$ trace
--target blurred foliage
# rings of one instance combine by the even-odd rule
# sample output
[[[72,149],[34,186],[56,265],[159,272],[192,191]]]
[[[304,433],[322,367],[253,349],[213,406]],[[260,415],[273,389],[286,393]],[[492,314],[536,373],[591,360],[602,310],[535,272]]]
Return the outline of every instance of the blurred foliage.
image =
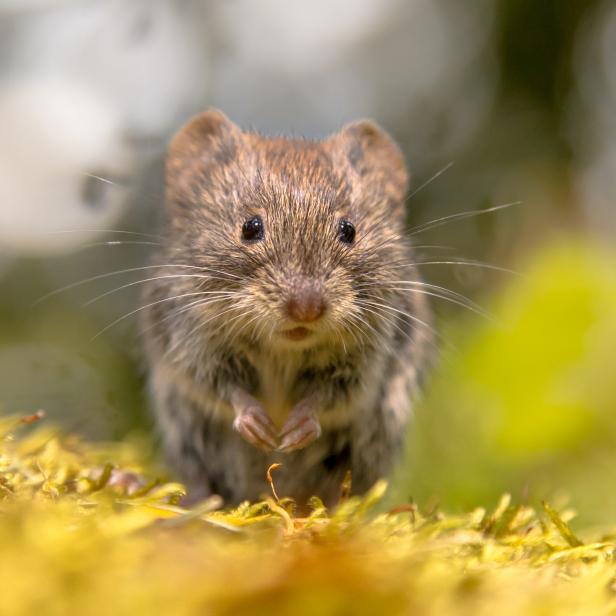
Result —
[[[152,472],[139,461],[139,445],[95,446],[44,427],[24,435],[20,433],[40,417],[4,418],[0,427],[0,536],[1,614],[221,614],[434,614],[543,614],[608,613],[616,608],[614,552],[616,535],[576,535],[567,524],[573,512],[558,512],[545,503],[542,512],[514,503],[505,495],[492,512],[479,508],[465,515],[445,515],[437,510],[423,511],[409,503],[379,514],[376,510],[386,487],[381,481],[363,498],[347,498],[331,513],[315,498],[309,516],[297,516],[291,499],[266,497],[262,502],[222,511],[215,496],[188,510],[177,504],[184,492],[181,485],[148,480]]]
[[[545,0],[539,3],[528,0],[500,0],[498,4],[497,51],[504,76],[503,83],[503,96],[526,97],[549,112],[555,121],[559,121],[563,108],[563,100],[572,86],[571,56],[579,24],[601,4],[596,0]]]
[[[469,326],[462,322],[443,333],[444,342],[456,348],[446,354],[416,418],[411,435],[408,459],[399,477],[398,494],[411,494],[420,499],[437,496],[448,506],[470,506],[496,499],[503,490],[512,490],[517,499],[546,498],[563,491],[573,496],[586,521],[606,521],[616,515],[616,496],[611,489],[616,458],[616,428],[612,417],[616,406],[616,384],[612,357],[616,342],[616,255],[610,251],[593,248],[570,239],[552,248],[540,258],[494,302],[495,321]]]
[[[0,302],[0,413],[27,412],[32,409],[43,408],[54,421],[94,439],[122,438],[129,431],[147,425],[142,383],[136,361],[138,344],[135,331],[122,331],[115,337],[94,337],[110,321],[105,312],[98,319],[83,308],[83,299],[76,295],[66,298],[61,295],[45,298],[45,293],[54,290],[42,285],[40,268],[33,263],[23,263],[2,279],[3,296]],[[138,299],[131,297],[133,303],[121,310],[132,310]],[[37,304],[42,297],[45,301]]]

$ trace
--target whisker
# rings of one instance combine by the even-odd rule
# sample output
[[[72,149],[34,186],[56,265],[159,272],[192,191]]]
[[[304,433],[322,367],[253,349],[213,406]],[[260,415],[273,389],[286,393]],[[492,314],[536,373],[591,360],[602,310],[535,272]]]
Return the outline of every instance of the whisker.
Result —
[[[497,211],[521,204],[521,201],[516,201],[495,206],[485,209],[461,212],[443,217],[424,223],[413,228],[409,232],[410,235],[414,235],[449,223],[458,220],[460,220]]]
[[[130,182],[126,181],[119,181],[108,178],[89,172],[83,172],[83,175],[114,187],[127,188],[131,188]],[[160,202],[164,199],[164,195],[144,190],[141,188],[139,192],[142,196],[146,197],[149,202],[157,203]]]
[[[202,321],[198,322],[196,326],[187,332],[184,336],[184,340],[193,336],[203,327],[213,320],[214,320],[230,312],[237,310],[237,306],[234,305],[221,312],[217,313]],[[235,317],[227,322],[232,322],[236,317]],[[176,344],[171,349],[175,348]]]
[[[229,329],[226,336],[226,340],[231,347],[234,342],[243,332],[249,328],[251,324],[258,320],[259,316],[258,314],[253,315],[253,317],[247,321],[242,324],[241,323],[240,319],[250,314],[248,307],[246,309],[231,321],[235,321],[233,327]],[[240,325],[238,331],[231,337],[235,328],[239,323]],[[264,329],[266,325],[264,321],[260,329]]]
[[[445,264],[450,265],[465,266],[481,268],[513,275],[521,278],[525,278],[524,274],[518,271],[508,268],[480,262],[470,261],[461,261],[458,260],[454,261],[433,261],[419,262],[418,265],[438,265]]]
[[[448,170],[454,165],[454,161],[450,161],[441,169],[415,189],[407,196],[406,200],[409,200],[426,187]]]
[[[469,303],[455,299],[451,297],[422,289],[403,287],[388,287],[388,290],[399,291],[412,291],[412,292],[429,296],[446,301],[464,308],[492,322],[497,322],[497,319],[490,313],[473,302]]]
[[[234,292],[218,292],[219,297],[213,298],[209,297],[204,300],[202,298],[189,303],[176,309],[172,309],[169,313],[166,318],[173,318],[178,316],[195,308],[198,308],[202,306],[206,306],[214,302],[226,300],[236,297],[241,294]]]
[[[472,307],[481,312],[484,311],[482,307],[469,298],[462,294],[442,286],[437,285],[416,280],[391,280],[384,283],[361,283],[356,288],[360,290],[372,287],[390,288],[394,285],[400,285],[404,287],[406,285],[413,287],[422,287],[438,291],[465,304],[470,307]]]
[[[165,279],[171,279],[186,278],[197,279],[214,280],[211,276],[199,274],[171,274],[169,275],[165,275],[148,278],[130,282],[105,292],[93,298],[82,304],[82,307],[86,307],[101,299],[124,289],[154,281]],[[212,293],[210,294],[218,293],[218,291],[204,291],[204,293]],[[220,278],[215,278],[218,280],[225,280]]]
[[[268,330],[268,320],[262,319],[262,324],[259,328],[255,333],[255,339],[257,340],[261,337],[265,335],[266,330]],[[277,325],[275,321],[271,320],[269,328],[268,337],[270,343],[273,338],[274,334],[277,330]]]
[[[276,327],[274,322],[272,322],[269,328],[269,332],[267,334],[268,343],[271,344],[273,337],[275,330],[276,332]]]
[[[354,320],[355,315],[351,314],[352,315],[347,315],[343,323],[343,327],[349,334],[353,339],[357,346],[364,349],[366,343],[365,340],[365,336],[359,326]],[[356,328],[360,335],[359,336],[353,331],[352,326]]]
[[[146,309],[164,302],[173,301],[184,297],[200,295],[204,294],[204,292],[192,292],[164,298],[149,303],[127,313],[118,318],[101,330],[94,336],[90,339],[93,341],[105,332],[124,320]]]
[[[107,241],[95,242],[84,245],[80,248],[85,249],[104,246],[133,245],[155,246],[159,246],[163,245],[159,242],[145,241],[130,241],[112,240]]]
[[[445,245],[423,244],[412,244],[412,249],[415,251],[426,249],[447,250],[456,250],[456,248],[452,246]]]
[[[110,229],[86,228],[80,229],[67,229],[45,232],[50,235],[77,233],[111,233],[135,236],[154,239],[164,239],[159,235],[151,234],[126,230]]]
[[[449,260],[443,261],[416,261],[409,265],[438,265],[442,264],[455,265],[459,265],[483,268],[510,274],[520,277],[525,277],[522,273],[512,269],[494,265],[492,264],[474,260]]]
[[[341,343],[343,347],[344,354],[347,355],[348,353],[344,337],[340,331],[337,331],[338,336],[340,339]]]
[[[211,271],[215,273],[223,274],[241,280],[239,276],[227,272],[223,272],[216,270],[209,270],[209,268],[184,264],[159,264],[157,265],[149,265],[124,269],[97,275],[75,282],[71,283],[60,288],[52,291],[35,300],[31,306],[33,307],[54,296],[69,290],[98,280],[117,275],[152,269],[166,268],[180,268],[195,269],[202,272]]]
[[[226,321],[223,339],[227,343],[232,332],[241,318],[249,314],[249,310],[246,309]],[[191,336],[204,326],[211,321],[231,312],[238,311],[238,305],[234,305],[222,312],[214,315],[199,324],[186,335]],[[230,323],[234,323],[233,327],[229,328]],[[240,331],[244,328],[240,327]]]
[[[214,297],[216,298],[209,297],[204,300],[200,299],[189,303],[175,310],[172,310],[167,314],[150,325],[141,331],[142,334],[152,330],[152,329],[165,322],[171,320],[193,308],[200,306],[206,306],[218,302],[228,300],[228,297],[224,296],[225,297]]]
[[[440,338],[440,334],[434,328],[424,321],[415,316],[410,314],[407,312],[380,302],[368,301],[362,299],[360,300],[356,300],[358,304],[366,304],[379,307],[401,315],[423,326],[435,336]]]
[[[225,340],[230,340],[235,328],[239,323],[241,331],[247,323],[242,324],[241,319],[245,316],[250,314],[250,307],[242,306],[242,311],[240,312],[234,317],[225,323]],[[252,319],[248,322],[251,322],[257,319],[259,315],[253,315]],[[233,327],[229,327],[229,323],[233,323]],[[237,310],[240,306],[233,306]],[[236,338],[234,336],[233,340]]]
[[[408,340],[412,340],[411,334],[400,327],[390,315],[380,313],[367,306],[366,304],[362,303],[362,310],[370,313],[376,316],[380,320],[395,328]],[[377,339],[385,348],[388,354],[395,355],[396,353],[389,344],[390,343],[385,342],[383,334],[378,334],[374,328],[370,328],[377,333]]]
[[[365,334],[359,325],[354,321],[357,321],[370,329],[370,330],[374,335],[375,339],[380,341],[385,346],[389,353],[391,349],[388,344],[384,341],[384,337],[382,333],[377,330],[374,326],[369,323],[359,315],[356,313],[350,315],[349,322],[355,322],[355,325],[360,333],[365,336]],[[383,316],[373,311],[366,309],[367,311],[372,313],[379,317],[380,320]]]
[[[366,302],[362,300],[364,304],[368,304],[376,307],[380,307],[393,313],[400,314],[408,318],[422,327],[417,329],[417,333],[437,352],[440,350],[436,340],[440,340],[443,345],[453,352],[459,352],[456,346],[446,339],[434,328],[424,321],[405,312],[386,305],[373,302]],[[403,330],[394,321],[388,320],[388,322],[396,327],[408,340],[412,340],[410,333]],[[382,319],[387,318],[382,314],[374,311],[364,305],[362,309],[372,312]],[[426,335],[425,330],[427,330],[432,335]]]

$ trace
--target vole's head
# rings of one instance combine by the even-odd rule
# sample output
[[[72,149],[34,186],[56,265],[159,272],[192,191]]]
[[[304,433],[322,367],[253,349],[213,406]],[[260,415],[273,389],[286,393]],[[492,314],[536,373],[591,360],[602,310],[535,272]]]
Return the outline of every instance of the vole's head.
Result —
[[[198,277],[184,279],[198,295],[186,297],[192,312],[225,335],[252,340],[258,344],[279,348],[304,348],[325,343],[352,345],[381,328],[384,313],[377,304],[386,302],[392,280],[407,254],[403,238],[405,197],[408,180],[402,153],[387,134],[372,122],[362,121],[345,126],[341,131],[321,141],[264,137],[243,131],[216,110],[199,114],[178,133],[170,145],[167,162],[168,244],[177,261],[203,268]]]

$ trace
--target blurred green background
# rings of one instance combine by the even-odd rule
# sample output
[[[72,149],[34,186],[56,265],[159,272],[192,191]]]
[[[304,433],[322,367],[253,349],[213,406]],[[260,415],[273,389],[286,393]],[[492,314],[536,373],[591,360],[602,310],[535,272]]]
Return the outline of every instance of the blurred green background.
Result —
[[[611,489],[616,466],[616,382],[611,354],[616,345],[616,204],[616,126],[612,117],[616,102],[616,10],[613,2],[589,0],[413,1],[373,0],[302,3],[225,1],[170,3],[158,0],[130,6],[113,2],[6,3],[0,10],[0,129],[36,121],[58,127],[53,117],[37,116],[45,106],[22,83],[39,84],[77,83],[118,125],[117,141],[102,159],[75,156],[65,184],[75,183],[76,217],[65,213],[68,199],[56,190],[45,164],[61,146],[56,144],[42,163],[27,149],[20,168],[9,138],[0,153],[0,279],[0,411],[30,413],[42,407],[52,419],[96,439],[122,438],[131,431],[150,431],[134,318],[127,318],[95,338],[100,329],[139,306],[138,284],[84,306],[99,294],[141,277],[138,271],[103,277],[35,302],[49,293],[81,280],[147,264],[161,215],[164,143],[189,115],[210,105],[221,106],[237,123],[265,131],[322,135],[359,116],[370,115],[383,124],[405,148],[417,192],[409,198],[409,229],[447,215],[519,201],[520,205],[486,215],[457,220],[416,235],[422,260],[472,259],[521,272],[521,276],[469,265],[426,265],[425,278],[470,297],[495,314],[493,323],[451,304],[435,303],[444,352],[411,428],[408,456],[396,477],[394,496],[426,502],[433,497],[451,509],[491,503],[505,490],[519,500],[569,496],[587,523],[615,520],[616,496]],[[46,246],[49,233],[89,229],[73,243]],[[103,229],[145,234],[127,237],[142,243],[100,244],[127,238]],[[130,151],[125,166],[113,167],[116,150]],[[20,186],[40,186],[40,196],[22,196]],[[28,235],[41,220],[42,235]],[[114,44],[106,49],[96,36]]]
[[[616,463],[616,427],[613,420],[616,409],[616,389],[612,356],[616,334],[616,252],[592,248],[570,236],[535,256],[522,277],[489,302],[496,319],[488,324],[472,323],[473,318],[453,319],[444,326],[443,338],[450,345],[416,414],[409,441],[408,454],[395,482],[394,499],[414,498],[421,503],[444,503],[448,508],[465,509],[494,501],[500,491],[509,491],[516,502],[536,504],[545,498],[580,510],[584,524],[612,521],[616,507],[616,495],[612,488]]]

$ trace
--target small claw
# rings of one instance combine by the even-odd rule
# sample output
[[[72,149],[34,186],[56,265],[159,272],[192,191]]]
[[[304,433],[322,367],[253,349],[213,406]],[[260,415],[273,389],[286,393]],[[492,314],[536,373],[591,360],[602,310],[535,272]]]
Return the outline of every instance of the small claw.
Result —
[[[131,495],[148,485],[142,476],[135,473],[118,469],[112,470],[110,478],[107,484],[109,486],[117,487],[125,491],[126,494]]]
[[[321,427],[317,419],[312,415],[301,415],[290,418],[283,428],[280,435],[282,441],[278,449],[278,451],[287,453],[293,451],[304,448],[321,436]]]
[[[257,427],[246,422],[241,422],[243,423],[233,425],[243,439],[252,445],[264,451],[269,451],[276,448],[276,443],[271,440],[261,431]]]
[[[276,450],[282,453],[288,453],[305,448],[307,446],[313,442],[317,437],[313,434],[303,434],[298,431],[293,433],[283,441],[281,445]]]
[[[284,439],[287,435],[296,430],[301,426],[307,423],[316,421],[313,415],[308,413],[298,413],[296,414],[292,414],[285,423],[279,433],[277,437]]]
[[[234,429],[247,441],[253,445],[265,451],[276,449],[277,445],[277,440],[275,432],[275,427],[273,423],[263,410],[257,407],[247,409],[235,418],[233,425]]]

